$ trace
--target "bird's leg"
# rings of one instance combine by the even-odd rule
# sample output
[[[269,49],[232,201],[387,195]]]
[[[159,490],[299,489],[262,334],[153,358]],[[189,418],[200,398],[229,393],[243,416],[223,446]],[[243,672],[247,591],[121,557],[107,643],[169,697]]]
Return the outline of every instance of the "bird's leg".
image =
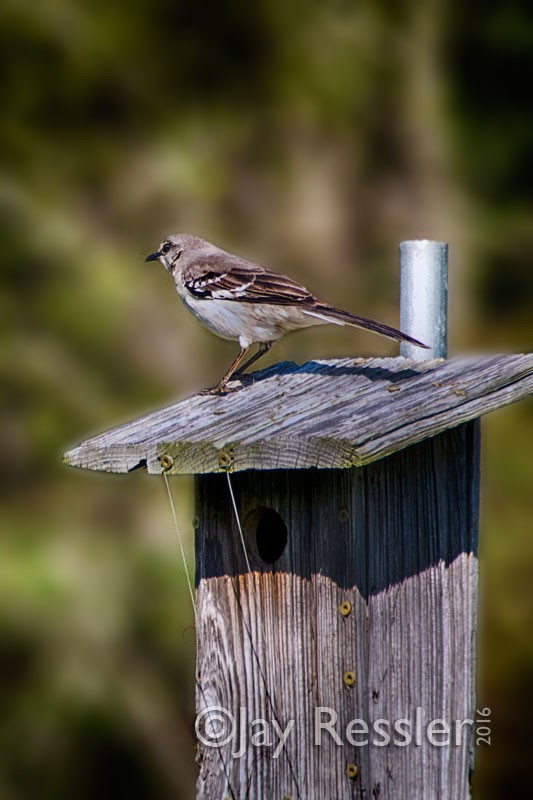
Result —
[[[249,346],[242,348],[217,386],[210,389],[203,390],[200,394],[223,394],[226,390],[226,386],[230,378],[236,371],[242,361],[253,345],[249,345]]]
[[[236,370],[235,374],[240,375],[254,363],[271,349],[273,342],[264,342],[259,345],[259,349],[255,354]]]

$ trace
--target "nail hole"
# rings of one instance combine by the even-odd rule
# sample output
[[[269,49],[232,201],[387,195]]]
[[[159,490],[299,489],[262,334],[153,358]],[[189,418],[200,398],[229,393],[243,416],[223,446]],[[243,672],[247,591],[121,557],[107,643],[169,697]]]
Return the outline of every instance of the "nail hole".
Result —
[[[258,507],[247,516],[245,524],[248,533],[254,540],[258,556],[264,563],[271,564],[279,560],[285,550],[288,539],[288,531],[283,519],[279,513],[272,508],[264,507]]]

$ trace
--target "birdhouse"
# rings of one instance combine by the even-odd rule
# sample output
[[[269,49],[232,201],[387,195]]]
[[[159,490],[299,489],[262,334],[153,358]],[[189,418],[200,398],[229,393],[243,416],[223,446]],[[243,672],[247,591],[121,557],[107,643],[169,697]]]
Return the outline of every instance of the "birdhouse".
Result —
[[[475,652],[479,478],[479,416],[533,393],[533,354],[417,360],[408,357],[309,361],[305,364],[282,363],[242,379],[242,387],[224,396],[194,396],[86,441],[66,455],[67,464],[88,469],[125,473],[142,467],[152,475],[194,474],[196,487],[196,574],[198,797],[213,800],[307,798],[468,798],[477,727],[484,722],[475,705]],[[424,336],[416,326],[407,333]]]

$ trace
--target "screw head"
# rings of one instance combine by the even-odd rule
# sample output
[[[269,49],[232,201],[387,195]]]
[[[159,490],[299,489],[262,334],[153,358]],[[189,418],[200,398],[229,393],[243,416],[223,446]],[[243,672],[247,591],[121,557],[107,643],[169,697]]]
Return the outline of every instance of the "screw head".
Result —
[[[348,617],[352,610],[352,604],[348,601],[344,601],[340,604],[339,608],[340,612],[343,617]]]
[[[353,764],[347,764],[345,769],[345,773],[348,778],[352,780],[355,779],[358,773],[358,769],[357,765]]]
[[[224,470],[228,470],[233,464],[234,459],[231,453],[226,451],[221,451],[218,456],[219,467]]]
[[[161,466],[164,471],[168,471],[173,465],[173,460],[171,456],[167,454],[165,454],[159,457],[159,461]]]
[[[344,673],[343,677],[343,681],[346,686],[351,687],[356,684],[356,679],[355,672],[353,671],[348,671]]]
[[[344,523],[348,521],[350,516],[348,509],[343,507],[339,511],[338,515],[339,521]]]

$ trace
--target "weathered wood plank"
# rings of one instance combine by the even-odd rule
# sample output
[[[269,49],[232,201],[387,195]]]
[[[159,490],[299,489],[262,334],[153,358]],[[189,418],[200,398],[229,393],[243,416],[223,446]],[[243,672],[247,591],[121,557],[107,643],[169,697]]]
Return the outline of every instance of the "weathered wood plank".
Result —
[[[292,468],[331,468],[365,464],[523,398],[533,393],[533,354],[518,355],[508,354],[432,361],[417,363],[403,358],[320,361],[301,365],[281,364],[245,378],[245,387],[224,397],[194,396],[88,440],[65,455],[68,464],[89,469],[124,472],[144,465],[151,473],[161,473],[160,456],[167,453],[174,461],[169,472],[184,473],[220,472],[231,461],[232,470]]]
[[[295,724],[277,758],[273,758],[274,747],[248,745],[238,758],[234,741],[217,750],[200,743],[198,797],[204,800],[331,797],[337,800],[404,800],[409,797],[467,799],[473,748],[473,726],[463,728],[460,744],[432,745],[425,732],[431,719],[444,719],[448,724],[474,718],[474,686],[479,457],[478,423],[469,423],[368,466],[341,470],[241,472],[232,479],[253,573],[248,575],[224,476],[204,475],[197,477],[197,507],[201,519],[196,535],[197,583],[197,709],[219,706],[238,716],[240,708],[248,725],[255,719],[276,720],[284,729],[292,718]],[[408,746],[357,746],[347,741],[346,726],[357,718],[370,726],[370,740],[384,741],[373,727],[380,720],[410,720],[413,740]],[[273,508],[287,525],[288,543],[273,565],[260,559],[256,508]],[[322,731],[321,744],[314,747],[317,707],[337,713],[335,728],[343,744],[339,745],[327,731]],[[355,780],[345,774],[349,763],[359,767]],[[339,605],[349,600],[352,611],[343,616]],[[353,671],[356,684],[347,686],[343,676]],[[271,544],[275,544],[277,527],[270,525]],[[417,740],[416,719],[421,720],[420,744]]]

